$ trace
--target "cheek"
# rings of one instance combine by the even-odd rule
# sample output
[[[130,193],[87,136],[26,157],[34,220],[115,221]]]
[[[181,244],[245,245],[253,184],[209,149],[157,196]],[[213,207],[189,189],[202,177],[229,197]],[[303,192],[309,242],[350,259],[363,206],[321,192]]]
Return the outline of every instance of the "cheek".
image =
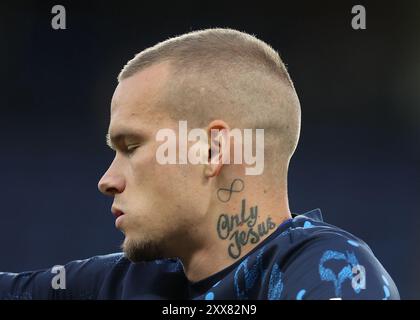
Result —
[[[178,165],[162,165],[157,162],[154,149],[151,147],[141,150],[130,159],[130,168],[127,173],[127,185],[128,193],[136,198],[149,204],[154,203],[154,206],[159,206],[160,203],[164,205],[166,201],[173,202],[176,197],[177,193],[182,191],[185,184],[182,175],[180,175]]]
[[[151,146],[146,146],[148,147],[139,148],[134,155],[129,161],[129,170],[127,179],[132,179],[135,183],[139,182],[140,183],[147,179],[148,180],[155,175],[156,168],[157,163],[154,150]]]
[[[155,148],[151,147],[135,156],[131,160],[131,172],[127,178],[128,184],[134,186],[133,191],[141,206],[147,207],[152,211],[154,215],[171,219],[172,216],[181,212],[186,219],[193,214],[195,216],[205,210],[206,202],[210,197],[207,185],[203,178],[203,166],[199,165],[182,165],[172,164],[162,165],[156,162]]]
[[[167,175],[164,183],[167,185],[170,201],[176,205],[173,206],[177,212],[181,211],[186,217],[194,219],[203,215],[208,208],[208,201],[210,197],[209,183],[205,181],[201,173],[201,166],[197,165],[175,165],[166,171]]]

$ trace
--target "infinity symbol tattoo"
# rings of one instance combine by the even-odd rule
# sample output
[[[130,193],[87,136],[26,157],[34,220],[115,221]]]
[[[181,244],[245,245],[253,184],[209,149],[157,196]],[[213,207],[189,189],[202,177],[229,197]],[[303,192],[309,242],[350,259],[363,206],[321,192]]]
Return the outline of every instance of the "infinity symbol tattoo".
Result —
[[[239,179],[234,179],[232,183],[231,184],[230,188],[220,188],[217,192],[217,196],[220,201],[225,203],[229,201],[231,199],[232,193],[237,192],[241,192],[244,188],[244,184],[243,180]],[[234,188],[235,186],[236,184],[236,188]]]

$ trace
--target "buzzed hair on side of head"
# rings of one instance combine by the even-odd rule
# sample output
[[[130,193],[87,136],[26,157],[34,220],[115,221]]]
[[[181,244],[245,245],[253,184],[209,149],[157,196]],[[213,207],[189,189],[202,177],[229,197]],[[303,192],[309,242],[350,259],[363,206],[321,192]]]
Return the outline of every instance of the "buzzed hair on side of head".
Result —
[[[282,167],[287,165],[296,148],[300,133],[300,104],[292,81],[279,55],[271,46],[249,34],[228,28],[213,28],[190,32],[164,41],[142,51],[126,64],[118,76],[119,82],[155,64],[169,62],[171,79],[164,94],[165,107],[174,119],[187,120],[198,127],[204,127],[211,121],[217,119],[225,120],[233,128],[253,128],[264,129],[267,158],[271,157],[274,162],[282,162]]]

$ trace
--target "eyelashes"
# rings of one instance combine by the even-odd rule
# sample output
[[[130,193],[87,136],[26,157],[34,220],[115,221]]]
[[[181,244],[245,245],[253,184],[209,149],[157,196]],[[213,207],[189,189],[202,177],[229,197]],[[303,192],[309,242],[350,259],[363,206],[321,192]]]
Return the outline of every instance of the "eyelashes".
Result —
[[[130,156],[140,147],[140,144],[131,144],[133,145],[129,145],[125,148],[124,153]]]

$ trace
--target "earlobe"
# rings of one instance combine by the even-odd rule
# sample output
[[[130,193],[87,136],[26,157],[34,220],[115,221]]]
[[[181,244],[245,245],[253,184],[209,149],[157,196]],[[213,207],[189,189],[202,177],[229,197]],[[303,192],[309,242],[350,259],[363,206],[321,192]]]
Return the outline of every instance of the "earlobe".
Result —
[[[209,177],[214,177],[219,175],[223,165],[222,156],[222,155],[219,151],[215,156],[211,157],[212,154],[210,149],[209,151],[209,155],[208,164],[206,165],[205,172],[206,177],[211,178]]]

